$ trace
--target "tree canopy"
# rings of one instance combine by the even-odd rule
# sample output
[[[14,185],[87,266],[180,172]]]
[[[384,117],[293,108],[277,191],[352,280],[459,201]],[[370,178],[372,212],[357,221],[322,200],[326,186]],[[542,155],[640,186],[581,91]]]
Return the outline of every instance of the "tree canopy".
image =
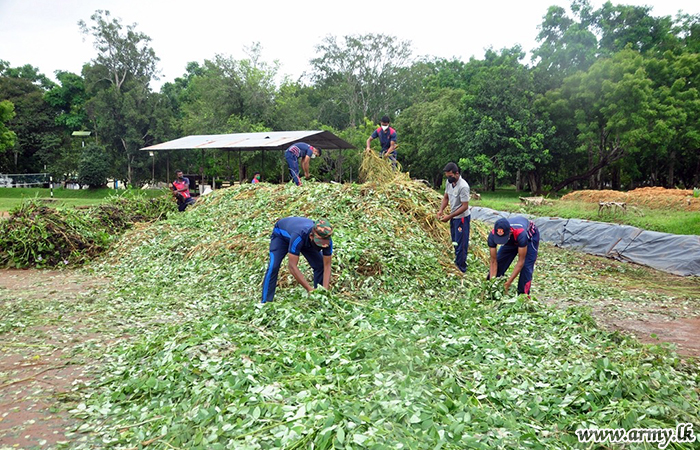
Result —
[[[655,16],[651,7],[606,3],[595,9],[588,0],[573,0],[569,7],[553,6],[544,11],[541,25],[533,33],[540,44],[529,56],[519,47],[486,50],[483,57],[467,60],[415,57],[411,42],[386,34],[326,36],[316,46],[306,74],[299,79],[280,78],[278,61],[267,62],[259,42],[245,46],[246,57],[238,60],[228,55],[203,55],[203,60],[187,63],[182,75],[155,92],[151,87],[158,74],[158,60],[148,35],[135,24],[125,25],[107,11],[98,10],[77,29],[93,41],[96,53],[79,74],[57,71],[55,83],[30,65],[15,67],[0,60],[0,163],[2,170],[39,171],[45,165],[59,177],[78,173],[82,153],[71,133],[77,130],[91,130],[90,142],[103,150],[109,176],[134,184],[165,178],[171,163],[189,171],[236,179],[258,169],[268,181],[283,179],[283,158],[234,154],[186,151],[150,157],[139,148],[185,135],[295,129],[327,129],[358,145],[358,151],[320,158],[311,171],[320,179],[348,180],[357,170],[361,148],[381,117],[388,114],[399,136],[398,159],[411,174],[438,186],[443,182],[441,170],[448,161],[459,162],[468,181],[484,190],[506,183],[537,192],[567,188],[631,188],[641,185],[698,186],[700,174],[700,16],[680,13],[675,17]]]

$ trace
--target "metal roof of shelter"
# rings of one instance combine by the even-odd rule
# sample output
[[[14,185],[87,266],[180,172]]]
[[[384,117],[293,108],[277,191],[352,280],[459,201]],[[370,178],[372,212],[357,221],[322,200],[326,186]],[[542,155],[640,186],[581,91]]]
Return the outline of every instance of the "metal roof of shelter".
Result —
[[[193,135],[139,149],[149,151],[189,149],[215,149],[248,151],[265,150],[283,150],[293,143],[302,141],[321,149],[350,149],[354,146],[330,132],[321,130],[313,130],[309,131],[280,131],[209,135]]]

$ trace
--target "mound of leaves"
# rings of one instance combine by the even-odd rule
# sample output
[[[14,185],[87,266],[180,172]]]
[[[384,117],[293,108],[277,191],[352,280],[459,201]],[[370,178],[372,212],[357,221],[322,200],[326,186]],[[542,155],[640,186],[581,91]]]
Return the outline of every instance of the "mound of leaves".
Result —
[[[666,349],[644,346],[619,334],[601,331],[585,311],[554,309],[532,297],[505,295],[502,281],[484,282],[486,227],[474,222],[467,275],[454,270],[448,228],[434,217],[441,196],[424,186],[397,175],[393,181],[348,185],[306,183],[302,186],[244,185],[215,192],[183,215],[128,232],[95,270],[109,274],[114,281],[108,305],[119,305],[126,334],[135,337],[106,353],[103,374],[83,390],[83,401],[71,412],[84,421],[79,430],[87,434],[81,448],[295,449],[463,449],[578,448],[575,430],[582,428],[671,428],[684,421],[700,426],[698,373]],[[275,303],[260,304],[261,285],[266,267],[270,232],[276,220],[291,215],[328,218],[335,227],[332,288],[306,294],[282,268]],[[301,258],[301,268],[310,279],[309,268]]]
[[[104,203],[86,209],[68,208],[55,208],[47,206],[40,200],[34,199],[26,201],[10,212],[10,217],[6,220],[0,221],[0,266],[23,268],[30,267],[51,267],[80,264],[104,252],[120,234],[135,223],[157,220],[176,210],[174,203],[166,196],[152,199],[137,195],[128,197],[118,196],[109,197]]]

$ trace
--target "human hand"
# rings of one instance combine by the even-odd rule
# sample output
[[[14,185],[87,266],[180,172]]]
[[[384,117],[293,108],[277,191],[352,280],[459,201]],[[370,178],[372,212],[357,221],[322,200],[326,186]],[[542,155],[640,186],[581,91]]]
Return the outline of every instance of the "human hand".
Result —
[[[504,292],[507,294],[510,287],[512,283],[512,282],[508,280],[508,281],[505,282],[504,287]]]
[[[449,215],[444,215],[440,217],[440,220],[443,222],[449,222],[450,220],[450,219]]]

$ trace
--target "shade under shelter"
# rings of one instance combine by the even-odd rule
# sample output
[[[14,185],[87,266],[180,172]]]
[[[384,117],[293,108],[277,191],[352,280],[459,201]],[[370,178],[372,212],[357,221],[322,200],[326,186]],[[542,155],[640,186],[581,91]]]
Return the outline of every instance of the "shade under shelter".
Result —
[[[192,135],[142,148],[139,150],[146,151],[163,151],[193,149],[199,149],[203,150],[214,149],[229,151],[257,151],[261,152],[261,160],[264,161],[264,152],[268,150],[286,150],[292,143],[303,142],[324,150],[338,150],[338,158],[340,162],[343,149],[352,149],[354,146],[330,132],[322,130],[307,130],[305,131],[279,131],[210,135]],[[241,172],[239,159],[239,182]]]

